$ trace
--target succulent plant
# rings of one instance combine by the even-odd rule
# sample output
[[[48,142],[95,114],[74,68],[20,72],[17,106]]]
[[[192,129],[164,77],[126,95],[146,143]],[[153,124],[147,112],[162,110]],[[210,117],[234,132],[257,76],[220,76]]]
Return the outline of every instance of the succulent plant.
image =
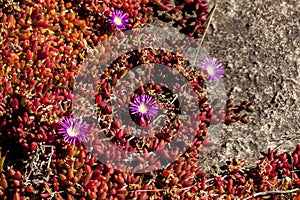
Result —
[[[130,0],[78,1],[39,0],[35,1],[0,1],[0,8],[0,166],[0,199],[148,199],[221,199],[247,198],[256,193],[274,190],[289,190],[300,185],[298,170],[300,166],[299,162],[300,146],[289,157],[287,153],[280,154],[271,150],[263,157],[255,168],[245,169],[245,161],[234,158],[221,174],[208,174],[196,165],[204,147],[213,145],[208,139],[207,128],[214,123],[224,121],[227,125],[240,121],[248,124],[247,112],[254,112],[253,102],[244,101],[239,105],[234,105],[231,99],[227,100],[225,113],[213,106],[216,102],[212,102],[205,96],[207,75],[213,80],[223,78],[223,68],[215,59],[207,60],[200,66],[207,71],[199,74],[181,69],[187,64],[181,56],[158,50],[150,49],[137,50],[115,60],[102,77],[95,77],[103,60],[98,58],[93,60],[93,67],[88,69],[84,64],[91,50],[113,35],[122,35],[122,30],[143,27],[146,23],[161,20],[167,22],[192,38],[199,38],[204,31],[208,6],[206,1],[194,0],[177,1],[163,0]],[[135,100],[129,106],[133,115],[137,113],[137,118],[148,120],[156,115],[158,106],[165,108],[170,122],[158,133],[148,140],[141,138],[130,139],[132,133],[121,129],[123,122],[112,118],[112,106],[109,101],[112,96],[116,82],[137,65],[150,62],[157,63],[172,67],[182,73],[200,95],[198,101],[192,104],[199,104],[200,112],[199,120],[193,115],[186,119],[188,124],[197,119],[201,122],[198,127],[194,127],[189,131],[195,133],[194,143],[180,156],[179,148],[174,148],[169,154],[165,151],[161,151],[167,160],[177,159],[167,166],[157,169],[161,164],[154,156],[152,152],[171,142],[176,135],[181,122],[176,118],[187,105],[179,105],[175,94],[158,84],[148,84],[138,88],[133,96]],[[147,155],[149,162],[148,167],[156,170],[142,174],[122,172],[111,165],[101,163],[90,151],[94,151],[109,156],[110,149],[103,146],[100,140],[90,139],[97,134],[97,126],[91,126],[86,129],[82,120],[71,117],[74,109],[74,86],[82,97],[88,97],[82,100],[81,109],[88,113],[90,109],[95,109],[99,120],[99,126],[105,128],[112,127],[106,134],[111,142],[132,154],[140,151]],[[94,95],[89,85],[76,84],[76,78],[81,76],[99,84],[95,100],[95,107],[89,108],[89,97]],[[77,140],[87,139],[94,149],[88,149]],[[100,54],[104,55],[108,47],[103,44]],[[124,94],[121,98],[130,101],[130,95]],[[117,99],[121,107],[128,107],[121,100]],[[182,48],[182,44],[178,44],[178,49]],[[126,83],[121,88],[126,90]],[[112,155],[117,158],[122,155]],[[179,90],[181,86],[175,85]]]

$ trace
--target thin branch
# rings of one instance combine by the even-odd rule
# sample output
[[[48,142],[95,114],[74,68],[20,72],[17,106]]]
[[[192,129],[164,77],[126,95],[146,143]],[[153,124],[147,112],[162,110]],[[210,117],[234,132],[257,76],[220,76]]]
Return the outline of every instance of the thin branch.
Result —
[[[176,190],[176,188],[172,189],[161,189],[147,190],[133,190],[127,192],[158,192],[167,191]],[[192,185],[184,188],[177,188],[177,190],[182,191],[188,190],[195,186],[196,184],[196,183]]]
[[[218,4],[216,3],[212,9],[211,13],[209,13],[209,19],[207,25],[207,27],[205,29],[199,45],[200,46],[201,46],[203,42],[206,35],[207,29],[208,29],[213,17]]]
[[[258,197],[259,196],[264,196],[278,194],[288,194],[300,191],[300,188],[296,188],[294,189],[282,191],[278,190],[280,191],[272,191],[260,192],[248,197],[243,199],[243,200],[247,200]]]
[[[214,15],[215,11],[217,7],[217,3],[216,3],[209,14],[208,13],[209,17],[208,21],[207,26],[204,31],[203,35],[200,41],[199,46],[200,47],[201,47],[203,42],[206,35],[207,30],[211,22]],[[199,47],[197,50],[196,49],[196,53],[193,63],[194,66],[196,64],[196,60],[197,60],[200,49]]]

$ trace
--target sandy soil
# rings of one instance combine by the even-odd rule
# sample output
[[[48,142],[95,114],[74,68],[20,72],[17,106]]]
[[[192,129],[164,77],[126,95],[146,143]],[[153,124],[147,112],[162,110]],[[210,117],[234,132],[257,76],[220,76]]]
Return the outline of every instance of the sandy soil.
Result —
[[[286,0],[282,1],[276,0],[225,0],[218,3],[217,9],[207,33],[204,44],[210,55],[216,57],[223,62],[225,69],[224,82],[228,97],[235,99],[236,104],[246,99],[255,101],[256,112],[251,114],[251,124],[245,124],[238,123],[228,127],[224,125],[224,129],[220,133],[221,142],[216,147],[217,151],[213,159],[216,165],[221,165],[234,156],[245,159],[248,166],[254,165],[258,158],[262,156],[259,152],[266,152],[268,148],[276,148],[281,152],[295,149],[295,145],[300,143],[300,33],[300,5],[298,0]],[[212,7],[216,1],[209,1]]]

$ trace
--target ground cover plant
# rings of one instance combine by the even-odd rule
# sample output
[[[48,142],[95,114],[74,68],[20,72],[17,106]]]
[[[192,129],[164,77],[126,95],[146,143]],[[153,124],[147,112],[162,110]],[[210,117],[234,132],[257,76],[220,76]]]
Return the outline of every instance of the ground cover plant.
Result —
[[[280,154],[275,150],[269,150],[258,162],[256,167],[246,169],[244,159],[232,158],[219,174],[206,171],[198,165],[199,159],[205,157],[209,152],[202,150],[214,145],[209,136],[209,127],[215,124],[249,123],[248,114],[255,111],[254,102],[244,101],[235,105],[232,99],[226,100],[225,107],[218,107],[218,100],[211,100],[206,90],[209,84],[222,80],[224,72],[222,62],[213,56],[206,56],[198,66],[186,67],[192,64],[185,60],[185,56],[151,48],[140,49],[119,57],[111,63],[101,77],[92,76],[99,73],[99,65],[103,65],[109,47],[104,43],[111,37],[115,46],[121,45],[114,39],[114,35],[122,38],[123,31],[141,28],[152,22],[165,22],[192,40],[194,46],[200,47],[213,9],[208,7],[207,2],[198,0],[172,1],[143,0],[119,1],[77,1],[39,0],[35,1],[1,1],[0,16],[1,23],[0,58],[0,199],[182,199],[298,199],[299,175],[299,164],[300,145],[296,147],[294,152]],[[127,93],[126,82],[123,86],[124,94],[116,99],[120,108],[127,108],[132,123],[142,127],[150,125],[163,109],[167,115],[167,123],[159,132],[146,139],[142,137],[132,137],[132,132],[122,128],[125,122],[112,118],[114,111],[110,100],[117,83],[138,64],[158,63],[179,71],[188,81],[198,96],[190,105],[180,105],[174,92],[160,84],[150,83],[134,89],[134,93]],[[114,150],[103,146],[101,139],[95,139],[99,127],[106,130],[105,135],[111,143],[122,148],[131,154],[142,152],[147,155],[149,171],[144,173],[131,173],[122,171],[115,167],[116,163],[104,164],[97,157],[100,153],[108,160]],[[189,124],[198,122],[198,126],[188,130],[194,137],[193,142],[182,155],[177,147],[168,154],[161,150],[165,160],[176,160],[165,167],[152,153],[171,142],[179,134],[178,129],[183,122],[179,117],[186,107],[198,105],[199,116],[193,115],[184,120]],[[92,90],[92,102],[85,101],[75,104],[74,88],[82,96],[89,96]],[[86,122],[86,117],[92,111],[98,123],[90,126]],[[98,87],[90,89],[88,84],[81,84],[79,78],[95,82]],[[170,42],[180,51],[183,45],[175,40]],[[114,155],[114,160],[119,160],[122,155]],[[94,65],[85,66],[86,59]],[[182,84],[173,86],[181,91]],[[100,54],[93,54],[94,49],[100,50]],[[131,79],[138,81],[137,76]]]

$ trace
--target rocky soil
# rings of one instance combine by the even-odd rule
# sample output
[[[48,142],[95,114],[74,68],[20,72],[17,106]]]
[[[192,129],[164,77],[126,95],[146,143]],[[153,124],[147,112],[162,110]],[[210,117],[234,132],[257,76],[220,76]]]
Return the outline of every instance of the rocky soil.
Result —
[[[246,160],[249,167],[254,165],[258,158],[262,156],[259,152],[266,152],[268,148],[277,149],[281,152],[294,150],[297,143],[300,143],[300,20],[300,3],[296,0],[229,0],[227,1],[218,1],[217,8],[203,44],[210,54],[223,62],[225,69],[224,85],[228,96],[235,99],[234,103],[239,103],[245,99],[255,102],[256,112],[250,114],[250,124],[244,124],[238,123],[224,128],[220,133],[220,142],[215,148],[215,154],[207,160],[214,161],[215,165],[220,166],[235,155]],[[216,1],[209,1],[211,6],[215,5]]]

